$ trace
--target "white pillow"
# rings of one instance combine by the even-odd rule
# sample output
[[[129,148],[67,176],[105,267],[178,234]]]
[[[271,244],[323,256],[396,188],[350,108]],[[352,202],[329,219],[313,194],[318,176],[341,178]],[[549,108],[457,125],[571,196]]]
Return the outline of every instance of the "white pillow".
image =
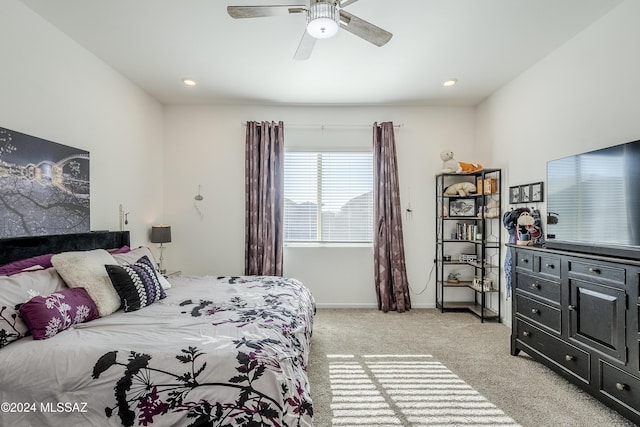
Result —
[[[89,251],[67,252],[54,255],[51,260],[53,266],[70,288],[80,287],[85,288],[89,295],[95,302],[101,317],[106,316],[118,310],[121,306],[121,301],[115,289],[112,284],[105,268],[106,264],[116,264],[115,259],[106,250],[100,249]]]
[[[171,284],[170,283],[165,276],[161,274],[158,272],[157,276],[158,276],[159,281],[163,289],[166,289],[164,290],[171,288]]]
[[[48,295],[66,288],[64,281],[52,267],[44,270],[31,271],[15,274],[11,276],[0,276],[0,349],[9,344],[27,335],[28,331],[28,327],[19,315],[19,306],[37,295]]]
[[[164,289],[168,289],[172,286],[167,279],[158,271],[157,267],[157,263],[152,253],[149,248],[144,246],[141,246],[128,252],[115,254],[112,255],[119,265],[124,265],[133,264],[137,262],[141,257],[146,256],[151,261],[156,269],[157,274],[161,285]]]
[[[141,257],[146,256],[153,264],[157,269],[157,263],[152,253],[148,247],[144,246],[141,246],[124,253],[112,254],[113,258],[117,261],[117,264],[122,265],[132,264],[137,262]]]

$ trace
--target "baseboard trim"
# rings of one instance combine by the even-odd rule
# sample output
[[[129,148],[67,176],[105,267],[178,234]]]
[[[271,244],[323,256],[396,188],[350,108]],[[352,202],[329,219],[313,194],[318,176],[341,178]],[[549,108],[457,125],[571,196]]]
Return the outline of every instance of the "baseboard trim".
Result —
[[[316,308],[339,308],[350,309],[357,308],[376,309],[378,304],[357,303],[316,303]]]
[[[316,308],[333,308],[356,309],[377,309],[377,304],[363,303],[316,303]],[[435,304],[412,304],[412,308],[417,309],[431,309],[435,308]]]

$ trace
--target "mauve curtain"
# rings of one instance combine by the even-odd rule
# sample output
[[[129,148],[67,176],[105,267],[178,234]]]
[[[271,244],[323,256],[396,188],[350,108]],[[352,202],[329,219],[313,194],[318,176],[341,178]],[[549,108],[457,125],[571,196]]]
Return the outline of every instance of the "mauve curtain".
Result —
[[[373,154],[374,158],[374,251],[375,285],[379,311],[387,312],[393,310],[399,312],[403,312],[411,308],[410,295],[405,262],[402,223],[402,212],[399,195],[399,187],[395,146],[394,127],[392,121],[379,124],[374,122]]]
[[[283,191],[284,163],[284,123],[266,122],[259,123],[249,121],[246,126],[245,178],[245,275],[263,275],[282,276],[283,272]]]

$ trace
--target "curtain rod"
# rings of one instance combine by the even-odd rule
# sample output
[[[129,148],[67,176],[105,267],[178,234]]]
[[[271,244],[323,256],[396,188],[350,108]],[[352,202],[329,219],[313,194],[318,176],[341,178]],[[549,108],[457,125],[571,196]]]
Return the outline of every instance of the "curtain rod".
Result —
[[[338,129],[361,128],[369,128],[373,127],[373,124],[368,125],[364,124],[288,124],[284,123],[286,128],[310,128],[308,129],[318,128],[323,130],[326,129],[336,128]],[[394,124],[394,128],[400,128],[404,126],[403,124]],[[246,127],[246,122],[241,122],[241,126]],[[260,123],[257,124],[260,126]]]

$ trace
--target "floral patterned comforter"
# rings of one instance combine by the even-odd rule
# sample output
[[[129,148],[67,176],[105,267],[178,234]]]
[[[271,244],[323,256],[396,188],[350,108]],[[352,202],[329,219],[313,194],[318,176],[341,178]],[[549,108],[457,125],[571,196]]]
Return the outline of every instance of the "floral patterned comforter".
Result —
[[[95,426],[268,426],[280,427],[312,426],[313,411],[306,370],[315,306],[310,292],[297,280],[275,277],[180,277],[173,280],[166,298],[136,312],[126,313],[120,311],[109,316],[78,325],[47,340],[36,341],[26,337],[0,350],[0,402],[10,402],[0,410],[0,425]]]

